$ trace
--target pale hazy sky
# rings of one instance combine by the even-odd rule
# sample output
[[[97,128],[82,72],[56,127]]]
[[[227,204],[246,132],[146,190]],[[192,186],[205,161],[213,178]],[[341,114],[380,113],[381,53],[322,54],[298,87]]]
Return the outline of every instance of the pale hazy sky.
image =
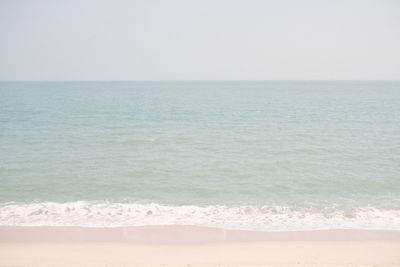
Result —
[[[378,0],[338,0],[285,0],[281,1],[255,0],[234,1],[230,0],[161,0],[157,1],[73,0],[58,1],[54,0],[8,1],[0,0],[0,80],[206,80],[335,79],[400,79],[400,1]]]

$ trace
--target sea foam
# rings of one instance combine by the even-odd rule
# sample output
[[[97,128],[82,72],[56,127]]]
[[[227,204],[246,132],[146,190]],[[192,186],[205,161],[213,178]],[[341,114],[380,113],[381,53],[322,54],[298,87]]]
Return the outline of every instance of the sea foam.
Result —
[[[204,226],[231,229],[270,231],[310,230],[325,229],[336,229],[340,228],[353,229],[383,229],[400,230],[400,210],[384,210],[371,207],[361,207],[348,211],[330,209],[329,211],[317,211],[310,208],[294,208],[282,206],[242,206],[232,207],[219,205],[203,206],[172,206],[153,203],[147,204],[75,201],[63,203],[48,202],[24,204],[20,203],[5,203],[0,206],[0,226],[73,226],[96,227],[138,226],[149,225],[172,225],[170,224]]]

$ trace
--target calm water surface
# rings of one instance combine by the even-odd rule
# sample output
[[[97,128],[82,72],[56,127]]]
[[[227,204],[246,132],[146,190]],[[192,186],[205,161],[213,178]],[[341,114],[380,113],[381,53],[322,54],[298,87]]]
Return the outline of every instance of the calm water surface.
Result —
[[[186,224],[270,231],[333,228],[400,229],[400,81],[263,81],[171,82],[0,82],[0,225],[68,225],[103,226],[165,224]]]

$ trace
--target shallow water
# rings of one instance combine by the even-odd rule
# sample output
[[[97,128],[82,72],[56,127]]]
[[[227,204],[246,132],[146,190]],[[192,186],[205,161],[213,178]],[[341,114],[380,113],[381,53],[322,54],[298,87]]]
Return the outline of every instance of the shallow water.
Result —
[[[0,82],[0,225],[71,225],[100,226],[166,224],[175,223],[213,226],[242,229],[273,230],[344,228],[400,229],[400,81],[285,81],[171,82]]]

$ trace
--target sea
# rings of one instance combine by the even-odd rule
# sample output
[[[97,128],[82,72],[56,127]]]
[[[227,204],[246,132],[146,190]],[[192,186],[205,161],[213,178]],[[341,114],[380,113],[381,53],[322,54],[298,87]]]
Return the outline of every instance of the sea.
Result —
[[[400,81],[78,81],[74,82],[0,82],[0,226],[65,226],[108,227],[154,225],[190,225],[234,229],[265,231],[282,231],[332,229],[385,229],[400,230]]]

